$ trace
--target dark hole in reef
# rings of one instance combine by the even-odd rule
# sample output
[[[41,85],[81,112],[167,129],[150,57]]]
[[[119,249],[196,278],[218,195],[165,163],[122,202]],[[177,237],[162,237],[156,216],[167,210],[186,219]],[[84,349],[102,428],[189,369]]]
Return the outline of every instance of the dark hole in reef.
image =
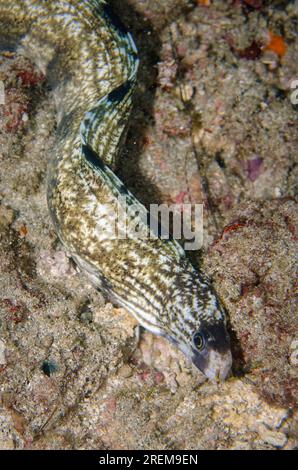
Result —
[[[46,375],[49,377],[55,373],[58,372],[59,368],[57,364],[54,360],[44,360],[42,364],[41,369],[45,375]]]

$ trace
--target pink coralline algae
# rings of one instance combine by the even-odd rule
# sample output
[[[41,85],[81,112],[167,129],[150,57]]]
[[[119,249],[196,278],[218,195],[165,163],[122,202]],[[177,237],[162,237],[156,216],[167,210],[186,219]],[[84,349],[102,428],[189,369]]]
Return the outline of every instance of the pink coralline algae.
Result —
[[[247,175],[249,180],[253,182],[260,176],[263,163],[263,161],[261,157],[257,156],[253,158],[246,161],[246,169]]]

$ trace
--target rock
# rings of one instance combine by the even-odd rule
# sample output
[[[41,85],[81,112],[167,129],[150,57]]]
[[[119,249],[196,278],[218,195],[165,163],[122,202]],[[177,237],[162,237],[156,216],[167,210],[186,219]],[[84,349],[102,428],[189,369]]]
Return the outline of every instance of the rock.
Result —
[[[297,346],[294,340],[298,326],[298,320],[295,307],[295,274],[296,270],[295,259],[296,240],[295,227],[297,223],[297,204],[291,200],[278,199],[270,202],[258,201],[246,203],[230,213],[230,223],[227,224],[218,240],[210,247],[208,264],[212,266],[212,272],[216,281],[215,285],[221,298],[225,299],[225,305],[228,311],[232,330],[235,338],[233,345],[234,368],[246,372],[251,371],[257,389],[268,400],[282,406],[297,406],[297,394],[298,374],[293,366],[297,360]]]
[[[37,271],[40,276],[46,278],[51,277],[58,278],[62,278],[68,275],[73,275],[75,272],[73,266],[71,265],[70,258],[66,255],[65,251],[59,250],[61,251],[51,252],[48,250],[41,250],[38,258],[37,265]]]
[[[14,219],[14,212],[9,206],[1,205],[0,203],[0,228],[5,228],[11,225]]]
[[[290,346],[290,361],[291,365],[297,366],[298,364],[298,340],[293,340]]]
[[[119,370],[118,373],[119,377],[123,378],[127,378],[132,376],[133,374],[133,372],[131,368],[128,364],[124,364]]]
[[[10,450],[15,448],[13,440],[9,438],[5,439],[0,439],[0,450]]]
[[[2,366],[6,364],[5,349],[5,344],[3,340],[0,340],[0,366]]]
[[[267,429],[260,433],[260,437],[261,437],[263,441],[277,448],[282,448],[287,442],[287,437],[284,433],[276,431],[272,431]]]

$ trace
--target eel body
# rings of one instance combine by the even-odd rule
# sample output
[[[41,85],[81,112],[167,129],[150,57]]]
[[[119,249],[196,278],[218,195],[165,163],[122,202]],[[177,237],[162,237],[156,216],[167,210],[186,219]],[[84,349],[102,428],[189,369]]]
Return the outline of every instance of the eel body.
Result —
[[[0,0],[0,46],[4,48],[14,42],[18,52],[30,58],[48,78],[52,86],[57,112],[57,133],[49,164],[48,179],[48,205],[55,228],[61,241],[81,269],[97,287],[107,294],[112,301],[126,308],[145,328],[172,341],[210,379],[225,379],[231,368],[230,342],[226,327],[226,316],[209,280],[200,269],[195,269],[178,242],[153,236],[145,237],[135,236],[135,220],[146,233],[148,229],[146,210],[126,188],[114,172],[120,151],[123,146],[130,113],[138,66],[137,51],[131,36],[103,0]],[[109,229],[114,224],[113,213],[124,207],[128,218],[117,224],[117,235],[112,237]]]

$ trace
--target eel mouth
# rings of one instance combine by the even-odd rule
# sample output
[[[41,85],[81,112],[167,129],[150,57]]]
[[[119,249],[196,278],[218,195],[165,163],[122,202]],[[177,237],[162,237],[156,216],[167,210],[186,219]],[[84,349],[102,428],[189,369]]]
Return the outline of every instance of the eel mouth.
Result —
[[[223,381],[230,375],[232,363],[232,355],[229,349],[225,352],[220,352],[215,349],[210,349],[202,354],[197,352],[198,351],[193,350],[193,354],[192,361],[197,368],[202,372],[211,380],[215,382]]]

